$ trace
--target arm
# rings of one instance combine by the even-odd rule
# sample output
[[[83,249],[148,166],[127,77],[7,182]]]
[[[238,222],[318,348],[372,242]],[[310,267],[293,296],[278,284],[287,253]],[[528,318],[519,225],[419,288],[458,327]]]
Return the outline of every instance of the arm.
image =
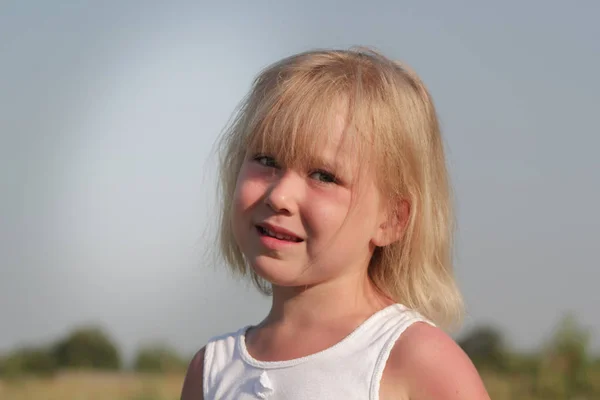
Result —
[[[203,370],[205,347],[199,350],[190,362],[184,381],[181,394],[181,400],[204,400],[203,391]]]
[[[383,382],[389,390],[396,391],[397,395],[406,396],[411,400],[491,400],[476,369],[469,358],[457,344],[446,334],[440,329],[424,323],[417,323],[406,330],[397,342],[391,352],[384,371]]]

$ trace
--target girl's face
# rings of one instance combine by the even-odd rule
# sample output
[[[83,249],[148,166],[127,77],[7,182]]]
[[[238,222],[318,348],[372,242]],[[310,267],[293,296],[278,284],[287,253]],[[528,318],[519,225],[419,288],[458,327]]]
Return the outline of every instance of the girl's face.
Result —
[[[340,116],[336,121],[336,130],[314,157],[315,163],[308,168],[301,170],[284,165],[274,154],[248,153],[239,172],[232,207],[232,225],[235,238],[247,261],[257,274],[273,284],[280,286],[299,286],[312,285],[349,274],[365,272],[375,245],[382,245],[386,217],[372,171],[365,165],[361,165],[356,154],[341,140],[344,133],[344,119]]]

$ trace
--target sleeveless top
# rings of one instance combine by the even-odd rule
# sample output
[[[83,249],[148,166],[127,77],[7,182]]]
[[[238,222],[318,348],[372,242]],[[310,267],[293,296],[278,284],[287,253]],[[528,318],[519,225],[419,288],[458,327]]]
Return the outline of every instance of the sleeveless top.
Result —
[[[395,343],[402,333],[415,322],[432,323],[417,312],[399,304],[393,304],[375,313],[345,338],[333,346],[314,354],[292,360],[267,362],[254,359],[247,351],[245,340],[245,334],[249,327],[211,339],[205,347],[203,388],[205,400],[253,400],[257,399],[286,400],[338,399],[353,400],[378,400],[380,382],[386,362]]]

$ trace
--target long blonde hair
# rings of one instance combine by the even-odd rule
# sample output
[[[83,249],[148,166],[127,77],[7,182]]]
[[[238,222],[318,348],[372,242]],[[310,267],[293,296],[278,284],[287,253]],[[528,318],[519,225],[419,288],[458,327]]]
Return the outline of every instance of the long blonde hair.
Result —
[[[220,175],[219,200],[222,206],[218,239],[221,256],[233,271],[249,277],[263,293],[270,293],[270,285],[259,277],[247,264],[233,236],[231,224],[232,199],[238,174],[248,148],[257,145],[270,148],[278,157],[303,162],[322,140],[313,133],[329,121],[333,105],[342,98],[347,99],[351,123],[360,138],[363,150],[370,149],[373,153],[379,188],[388,199],[406,199],[410,205],[410,216],[402,240],[376,250],[369,265],[369,275],[376,287],[396,301],[417,310],[440,326],[448,328],[455,326],[460,322],[463,310],[462,298],[453,277],[452,254],[454,225],[452,198],[439,123],[430,94],[418,76],[408,67],[369,49],[359,48],[347,50],[318,50],[301,53],[284,59],[268,67],[259,74],[220,140]]]

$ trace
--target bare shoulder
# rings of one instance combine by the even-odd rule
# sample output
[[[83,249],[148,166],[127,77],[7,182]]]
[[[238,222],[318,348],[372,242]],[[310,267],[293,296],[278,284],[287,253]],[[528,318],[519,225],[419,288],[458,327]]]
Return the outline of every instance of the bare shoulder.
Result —
[[[188,367],[184,381],[181,394],[181,400],[204,400],[203,391],[203,377],[204,361],[205,347],[204,347],[198,351],[192,359]]]
[[[385,390],[386,398],[395,396],[412,400],[491,400],[475,367],[469,358],[453,339],[440,329],[426,323],[418,322],[409,327],[401,336],[396,343],[391,352],[384,370],[381,389]]]

